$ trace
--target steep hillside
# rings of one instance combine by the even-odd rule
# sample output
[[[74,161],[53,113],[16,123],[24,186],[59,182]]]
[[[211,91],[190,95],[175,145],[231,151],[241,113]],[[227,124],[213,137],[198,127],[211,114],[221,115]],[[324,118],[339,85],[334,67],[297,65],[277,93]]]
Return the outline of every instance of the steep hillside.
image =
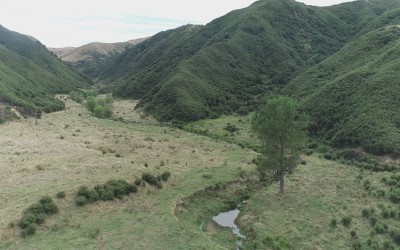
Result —
[[[389,26],[369,33],[350,43],[339,52],[290,82],[285,91],[302,101],[304,109],[311,115],[313,122],[311,129],[313,133],[321,136],[329,140],[336,146],[363,146],[366,150],[378,154],[390,153],[400,155],[400,115],[399,111],[400,101],[399,67],[400,63],[400,26]]]
[[[213,117],[224,113],[239,112],[245,113],[255,108],[269,92],[279,88],[295,75],[320,61],[340,49],[349,38],[347,24],[323,8],[312,7],[289,0],[262,0],[245,9],[234,11],[203,26],[185,26],[159,34],[123,54],[103,72],[101,79],[108,82],[113,79],[119,85],[115,94],[125,97],[142,98],[140,106],[162,120],[194,120],[206,117]]]
[[[139,38],[141,39],[136,39],[125,42],[115,43],[101,43],[97,42],[84,45],[80,47],[52,48],[47,48],[54,53],[62,60],[71,64],[75,69],[84,74],[89,76],[93,79],[95,79],[103,67],[107,64],[111,62],[113,58],[125,51],[128,48],[138,44],[146,40],[148,38]]]
[[[64,93],[78,87],[84,86],[88,81],[65,65],[50,53],[47,50],[40,42],[31,37],[14,32],[0,26],[0,102],[10,105],[17,105],[21,112],[26,114],[36,110],[52,111],[61,109],[64,107],[63,103],[53,97],[54,93]]]
[[[160,33],[136,47],[128,50],[119,57],[103,71],[100,80],[109,83],[116,83],[115,94],[124,97],[142,99],[138,106],[162,120],[183,121],[195,120],[207,117],[214,117],[227,113],[247,113],[265,102],[265,97],[280,90],[286,83],[302,72],[338,51],[346,43],[372,30],[394,22],[398,19],[399,2],[394,0],[376,1],[359,1],[331,7],[312,7],[290,0],[261,0],[245,9],[234,11],[203,26],[188,25],[172,30]]]

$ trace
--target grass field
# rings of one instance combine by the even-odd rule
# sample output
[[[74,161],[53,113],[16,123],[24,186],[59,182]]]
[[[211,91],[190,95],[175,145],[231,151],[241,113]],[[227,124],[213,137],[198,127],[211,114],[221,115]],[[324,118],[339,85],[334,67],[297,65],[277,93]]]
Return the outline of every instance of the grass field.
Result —
[[[243,146],[257,146],[257,140],[251,133],[249,124],[251,117],[225,116],[218,119],[195,122],[184,127],[185,131],[159,124],[149,117],[145,117],[132,110],[136,102],[126,101],[114,101],[115,118],[122,117],[124,122],[95,118],[79,104],[66,99],[66,110],[44,115],[36,125],[33,119],[19,119],[2,124],[0,128],[0,191],[0,249],[235,249],[236,238],[229,229],[218,227],[211,217],[234,207],[246,197],[237,222],[246,238],[243,249],[394,249],[398,247],[392,235],[400,229],[400,211],[398,205],[390,201],[390,195],[398,186],[398,173],[362,171],[358,168],[323,159],[322,155],[301,156],[308,164],[300,165],[287,179],[285,196],[277,196],[277,184],[259,186],[252,161],[257,154]],[[158,174],[167,170],[173,175],[160,190],[149,186],[139,188],[139,192],[113,201],[101,201],[78,208],[73,201],[78,187],[84,185],[90,188],[113,179],[122,179],[132,182],[146,172]],[[48,218],[38,229],[35,235],[22,238],[17,224],[24,210],[45,195],[51,195],[60,209],[59,213]],[[350,215],[352,219],[348,227],[342,225],[341,220]],[[58,191],[66,191],[66,199],[59,199],[54,196]],[[229,124],[239,129],[232,133],[226,129]],[[369,210],[368,218],[362,216],[362,210]],[[376,223],[372,225],[371,218],[376,218]],[[332,220],[336,220],[337,225],[332,227]]]
[[[236,145],[185,132],[174,128],[138,123],[127,123],[98,119],[92,116],[79,104],[66,99],[66,110],[56,113],[44,114],[37,124],[32,119],[13,121],[2,125],[0,131],[0,175],[2,180],[0,184],[0,238],[0,248],[7,249],[196,249],[230,249],[212,233],[200,230],[199,225],[174,214],[174,210],[182,199],[189,196],[196,191],[219,182],[227,182],[238,178],[239,173],[253,171],[255,167],[250,164],[255,154]],[[79,186],[84,185],[91,187],[111,179],[124,179],[132,182],[144,172],[159,173],[165,170],[171,171],[172,177],[161,190],[150,187],[139,188],[139,192],[123,199],[110,202],[98,202],[83,207],[76,207],[73,200]],[[45,195],[55,196],[58,191],[66,191],[66,199],[54,199],[60,208],[60,212],[46,220],[34,236],[23,238],[19,237],[19,227],[10,228],[10,223],[17,223],[24,209]]]

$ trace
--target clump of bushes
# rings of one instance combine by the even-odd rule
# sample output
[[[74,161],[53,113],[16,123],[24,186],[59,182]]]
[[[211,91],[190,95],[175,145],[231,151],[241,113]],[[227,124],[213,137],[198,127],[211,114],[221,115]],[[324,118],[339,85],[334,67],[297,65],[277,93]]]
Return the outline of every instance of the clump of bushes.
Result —
[[[50,196],[45,196],[40,199],[39,202],[33,204],[24,211],[23,215],[18,224],[21,229],[21,236],[26,237],[24,236],[32,235],[36,233],[37,224],[44,223],[45,217],[59,212],[59,209]]]
[[[93,96],[88,96],[86,100],[86,106],[89,111],[95,116],[101,118],[111,118],[113,114],[112,109],[112,103],[113,101],[111,95],[107,95],[106,99],[102,98],[96,98]]]
[[[107,201],[116,198],[121,198],[126,195],[137,192],[137,184],[131,184],[124,180],[109,180],[106,184],[102,185],[97,185],[90,191],[86,186],[82,186],[78,189],[76,199],[75,197],[75,202],[77,206],[83,206],[89,203],[93,203],[99,200]]]
[[[390,201],[396,204],[400,203],[400,188],[398,188],[393,190],[389,193],[389,197]]]
[[[143,173],[142,176],[142,180],[147,183],[158,188],[162,188],[162,184],[161,181],[167,181],[170,177],[171,175],[169,171],[166,171],[159,175],[157,177],[149,173]]]

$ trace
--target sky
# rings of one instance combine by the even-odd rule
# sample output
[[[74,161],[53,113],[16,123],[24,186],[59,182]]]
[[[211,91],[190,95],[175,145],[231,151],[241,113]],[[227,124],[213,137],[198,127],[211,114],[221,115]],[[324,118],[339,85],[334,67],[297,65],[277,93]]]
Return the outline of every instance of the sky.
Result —
[[[252,4],[255,0],[162,0],[69,0],[0,0],[0,24],[9,29],[15,31],[35,37],[48,47],[58,47],[79,46],[93,42],[120,42],[150,36],[162,31],[178,27],[187,24],[206,24],[216,18],[224,15],[233,10],[243,8]],[[296,0],[309,5],[320,6],[326,6],[349,1],[350,0]]]

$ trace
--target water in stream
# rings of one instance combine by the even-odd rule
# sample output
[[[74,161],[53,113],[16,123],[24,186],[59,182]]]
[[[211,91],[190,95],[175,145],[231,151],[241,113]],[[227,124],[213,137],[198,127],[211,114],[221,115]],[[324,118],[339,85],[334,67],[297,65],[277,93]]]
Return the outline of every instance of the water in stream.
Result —
[[[246,237],[242,234],[241,234],[239,229],[235,223],[235,219],[236,219],[240,211],[236,208],[237,209],[233,210],[227,212],[221,213],[218,215],[213,217],[213,220],[219,225],[223,227],[227,227],[232,228],[232,232],[240,238],[241,239],[237,241],[237,249],[241,249],[240,248],[242,244],[242,240],[240,240],[245,238]]]

